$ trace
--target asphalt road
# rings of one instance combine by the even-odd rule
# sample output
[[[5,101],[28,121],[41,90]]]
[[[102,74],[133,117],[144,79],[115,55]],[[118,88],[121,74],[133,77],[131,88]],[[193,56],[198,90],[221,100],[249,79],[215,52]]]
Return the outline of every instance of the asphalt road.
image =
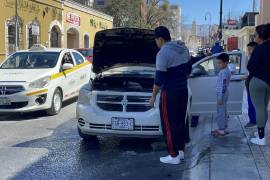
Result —
[[[145,180],[156,179],[181,179],[185,166],[185,162],[181,165],[164,165],[159,162],[159,157],[167,154],[166,149],[162,140],[156,139],[119,138],[113,137],[100,137],[95,141],[88,142],[83,140],[78,136],[76,124],[75,113],[76,102],[72,101],[67,103],[58,116],[48,116],[43,112],[39,112],[23,114],[0,115],[0,179],[16,179],[20,180],[29,179],[73,179],[108,180],[126,180],[141,179]]]

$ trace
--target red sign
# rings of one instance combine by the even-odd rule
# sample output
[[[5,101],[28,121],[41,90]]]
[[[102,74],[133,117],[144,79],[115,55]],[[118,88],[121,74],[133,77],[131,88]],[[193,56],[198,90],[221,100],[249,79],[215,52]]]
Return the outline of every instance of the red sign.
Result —
[[[77,26],[80,26],[80,16],[77,15],[73,13],[67,13],[66,17],[66,21],[70,24]]]
[[[237,21],[235,20],[227,20],[227,24],[233,26],[237,25]]]

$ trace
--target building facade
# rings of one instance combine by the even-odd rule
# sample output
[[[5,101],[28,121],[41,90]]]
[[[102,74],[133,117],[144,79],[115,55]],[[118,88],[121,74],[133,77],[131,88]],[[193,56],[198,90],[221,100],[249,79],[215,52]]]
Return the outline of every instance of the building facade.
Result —
[[[269,12],[270,5],[270,1],[268,0],[260,0],[260,11],[258,15],[256,17],[256,25],[267,24],[265,23],[270,23],[270,10]]]
[[[73,48],[85,47],[89,47],[93,46],[94,35],[97,31],[108,28],[112,28],[113,24],[113,18],[105,14],[74,2],[67,0],[63,1],[59,0],[17,0],[17,19],[15,15],[16,9],[16,0],[0,0],[0,11],[2,12],[0,18],[0,32],[3,36],[0,37],[0,62],[7,56],[17,50],[28,49],[34,44],[39,43],[49,47],[69,47]],[[17,48],[16,45],[16,18],[18,23],[17,34]],[[72,41],[78,37],[77,44]],[[71,42],[66,39],[70,38]],[[73,36],[75,32],[77,36]]]
[[[63,3],[63,22],[64,36],[63,47],[72,48],[77,48],[82,47],[86,48],[93,47],[95,33],[101,30],[113,28],[113,19],[112,17],[94,9],[87,6],[81,5],[81,4],[66,0]]]

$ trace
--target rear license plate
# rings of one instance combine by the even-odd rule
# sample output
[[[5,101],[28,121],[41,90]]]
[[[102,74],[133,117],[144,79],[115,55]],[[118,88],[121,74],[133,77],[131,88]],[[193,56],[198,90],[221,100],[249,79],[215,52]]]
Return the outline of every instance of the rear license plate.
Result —
[[[117,117],[113,117],[111,120],[112,125],[112,129],[115,130],[134,130],[134,119],[132,118],[125,118]]]
[[[0,98],[0,105],[11,105],[11,103],[10,99],[6,98]]]

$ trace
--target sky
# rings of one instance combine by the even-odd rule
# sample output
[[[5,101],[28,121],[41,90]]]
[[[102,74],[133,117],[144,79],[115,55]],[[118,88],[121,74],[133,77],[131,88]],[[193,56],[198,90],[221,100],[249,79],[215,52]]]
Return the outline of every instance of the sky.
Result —
[[[177,4],[181,6],[182,8],[182,19],[184,24],[191,24],[194,19],[198,24],[209,24],[210,22],[210,15],[208,14],[211,14],[211,18],[212,20],[211,24],[219,24],[219,18],[220,0],[170,0],[171,5],[172,4]],[[252,11],[252,8],[253,0],[223,0],[223,18],[224,16],[227,18],[230,12],[232,18],[236,18],[242,15],[246,12],[248,11]],[[257,7],[257,11],[259,9],[258,2],[259,4],[259,0],[256,0]],[[205,21],[205,16],[207,13],[207,18]]]

